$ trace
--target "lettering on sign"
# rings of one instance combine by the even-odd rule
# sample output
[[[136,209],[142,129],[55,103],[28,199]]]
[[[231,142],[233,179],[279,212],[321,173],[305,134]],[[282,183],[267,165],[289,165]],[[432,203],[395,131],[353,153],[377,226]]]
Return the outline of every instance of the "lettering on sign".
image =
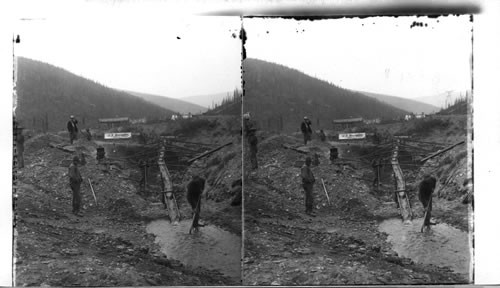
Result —
[[[340,134],[339,135],[339,140],[359,139],[365,139],[366,137],[366,133],[342,133]]]
[[[104,139],[128,139],[132,137],[132,133],[131,132],[128,132],[124,133],[105,133],[104,135]]]

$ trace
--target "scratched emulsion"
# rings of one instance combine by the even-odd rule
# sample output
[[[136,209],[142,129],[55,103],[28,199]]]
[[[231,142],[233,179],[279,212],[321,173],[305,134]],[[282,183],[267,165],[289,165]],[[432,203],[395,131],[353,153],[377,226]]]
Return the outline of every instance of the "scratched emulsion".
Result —
[[[212,225],[208,225],[204,227],[200,227],[199,231],[188,234],[191,223],[190,220],[181,221],[178,225],[172,225],[168,220],[158,220],[150,223],[147,227],[147,232],[156,235],[156,241],[160,246],[163,253],[169,258],[179,260],[186,266],[201,267],[212,270],[217,270],[227,276],[239,281],[241,277],[240,261],[241,257],[241,238],[231,233]]]
[[[399,219],[390,219],[380,223],[379,230],[388,234],[388,240],[393,246],[393,250],[397,252],[400,256],[409,258],[418,263],[427,264],[431,264],[443,267],[448,267],[467,278],[469,277],[470,265],[469,234],[445,224],[439,224],[435,225],[421,233],[420,230],[423,219],[414,219],[409,225],[404,223]]]

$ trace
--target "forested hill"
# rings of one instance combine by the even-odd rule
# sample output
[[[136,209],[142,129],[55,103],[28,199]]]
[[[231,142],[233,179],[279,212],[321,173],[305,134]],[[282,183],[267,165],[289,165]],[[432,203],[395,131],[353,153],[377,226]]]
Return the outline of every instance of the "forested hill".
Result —
[[[52,65],[30,59],[18,57],[18,70],[17,93],[18,100],[16,112],[17,117],[23,126],[31,129],[42,130],[45,122],[48,122],[48,129],[53,131],[64,130],[70,115],[75,115],[79,121],[81,128],[90,127],[95,127],[99,118],[125,117],[154,119],[169,118],[175,113],[127,93],[106,87],[100,84],[76,75],[70,72]]]
[[[332,129],[332,120],[337,119],[361,117],[366,119],[383,118],[393,118],[401,116],[407,112],[368,96],[338,87],[332,84],[307,75],[296,70],[284,66],[255,59],[246,59],[243,64],[244,72],[243,76],[245,93],[244,100],[244,111],[252,113],[252,118],[257,121],[261,129],[292,131],[297,131],[304,116],[308,116],[311,120],[315,129]]]

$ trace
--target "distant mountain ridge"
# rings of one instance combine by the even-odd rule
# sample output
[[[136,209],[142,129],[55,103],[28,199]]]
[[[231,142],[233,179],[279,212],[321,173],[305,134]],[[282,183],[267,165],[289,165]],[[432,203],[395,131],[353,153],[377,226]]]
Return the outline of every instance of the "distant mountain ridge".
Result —
[[[207,111],[207,108],[190,102],[178,99],[157,95],[144,93],[140,92],[130,91],[124,91],[130,94],[141,98],[147,101],[155,104],[161,107],[177,112],[184,114],[189,113],[195,114],[199,114]]]
[[[174,112],[146,101],[138,97],[105,86],[74,74],[64,69],[42,62],[21,57],[18,57],[17,97],[18,101],[16,111],[16,116],[24,127],[39,130],[49,129],[53,131],[66,130],[66,123],[71,115],[75,115],[79,121],[81,128],[96,126],[99,118],[107,118],[122,117],[156,119],[170,118]]]
[[[427,114],[432,113],[439,111],[438,107],[412,99],[410,99],[394,96],[376,93],[363,91],[356,91],[358,92],[386,103],[403,110],[413,113],[418,114],[423,113]]]
[[[210,108],[215,105],[220,104],[228,95],[232,95],[232,91],[228,91],[226,92],[215,93],[209,94],[197,95],[189,96],[181,98],[182,100],[199,105],[203,107]]]
[[[252,113],[252,118],[256,120],[262,129],[289,131],[297,131],[304,116],[308,116],[312,121],[314,129],[331,129],[333,119],[362,117],[366,119],[381,118],[392,118],[404,116],[407,112],[368,96],[342,88],[285,66],[255,59],[246,59],[243,64],[244,74],[244,111]]]
[[[462,91],[448,91],[446,92],[445,92],[430,96],[419,97],[417,98],[413,98],[413,100],[433,105],[439,108],[446,108],[448,104],[449,105],[453,105],[456,99],[461,98],[461,97],[466,95],[466,91],[460,92]]]

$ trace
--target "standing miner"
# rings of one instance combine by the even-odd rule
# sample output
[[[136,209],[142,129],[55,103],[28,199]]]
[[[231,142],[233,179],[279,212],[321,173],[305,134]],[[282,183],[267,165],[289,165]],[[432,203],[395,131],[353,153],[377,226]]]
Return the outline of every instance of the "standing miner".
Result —
[[[302,123],[301,124],[301,130],[303,134],[304,138],[304,145],[307,145],[307,141],[310,141],[311,139],[312,131],[311,124],[312,124],[310,120],[309,120],[307,116],[304,116],[304,119]]]
[[[326,136],[322,128],[319,133],[320,140],[323,142],[327,141],[326,140]]]
[[[77,126],[78,122],[72,114],[70,117],[70,119],[67,123],[67,129],[69,133],[70,141],[71,144],[73,144],[73,141],[77,139],[78,128]]]
[[[79,159],[77,155],[73,157],[73,162],[70,164],[68,173],[70,185],[71,189],[73,193],[73,202],[72,200],[73,211],[71,212],[77,216],[81,217],[83,216],[80,211],[81,201],[80,186],[83,180],[82,179],[80,172],[78,168]]]
[[[380,179],[379,179],[381,160],[380,158],[374,158],[371,163],[373,169],[374,175],[374,179],[372,185],[372,186],[376,186],[378,189],[380,185]]]
[[[433,177],[429,175],[425,175],[419,186],[419,199],[421,202],[424,208],[426,213],[425,212],[424,226],[425,226],[436,225],[430,221],[431,217],[432,205],[432,194],[435,188],[437,180]]]
[[[315,216],[316,215],[312,212],[313,208],[313,188],[315,181],[315,180],[314,176],[310,167],[311,165],[312,159],[308,156],[305,160],[305,164],[301,169],[301,171],[302,185],[305,192],[305,213],[311,216]]]
[[[249,154],[250,158],[251,168],[252,170],[256,170],[258,168],[257,155],[258,149],[257,147],[258,143],[258,139],[256,135],[256,128],[250,128],[248,134]]]
[[[17,154],[18,168],[23,168],[24,166],[24,143],[25,139],[23,133],[23,127],[17,127],[16,132],[17,133],[16,138],[16,146]]]

